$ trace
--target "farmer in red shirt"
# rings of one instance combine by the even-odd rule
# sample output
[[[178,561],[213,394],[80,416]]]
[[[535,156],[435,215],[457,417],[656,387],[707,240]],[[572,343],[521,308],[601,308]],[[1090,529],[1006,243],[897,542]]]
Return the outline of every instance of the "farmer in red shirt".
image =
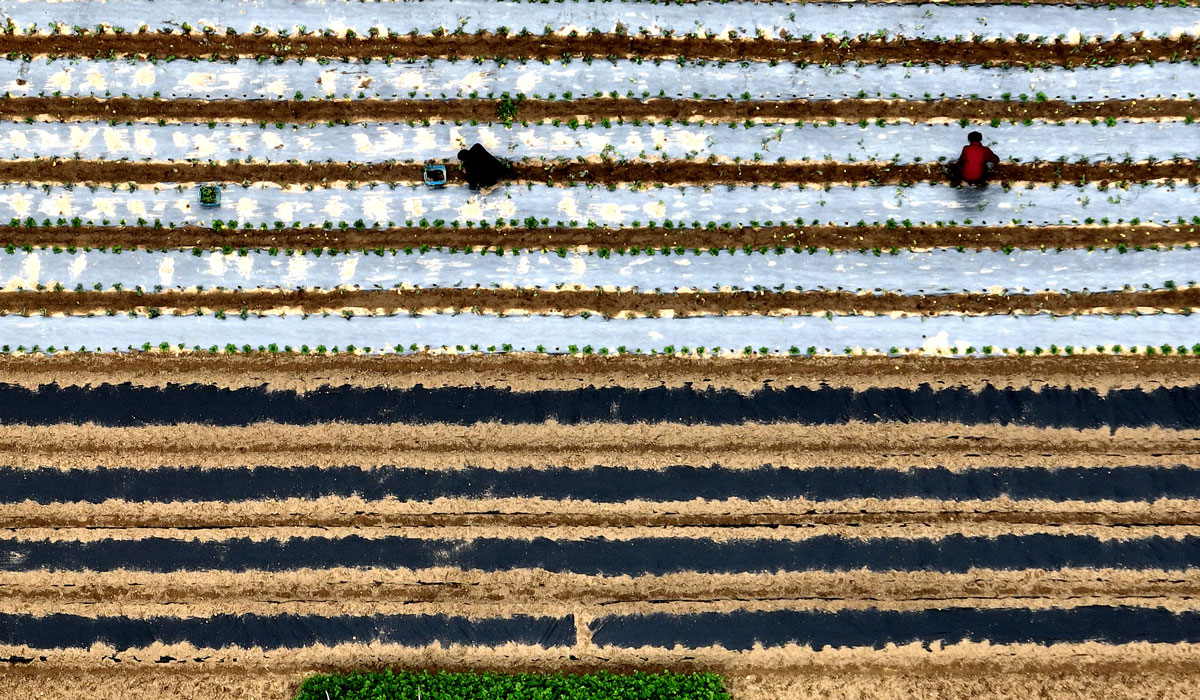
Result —
[[[968,145],[964,147],[958,160],[949,166],[948,173],[952,186],[958,187],[961,182],[975,186],[984,186],[989,172],[987,165],[994,165],[999,163],[999,158],[992,150],[982,144],[982,134],[976,130],[968,134]]]

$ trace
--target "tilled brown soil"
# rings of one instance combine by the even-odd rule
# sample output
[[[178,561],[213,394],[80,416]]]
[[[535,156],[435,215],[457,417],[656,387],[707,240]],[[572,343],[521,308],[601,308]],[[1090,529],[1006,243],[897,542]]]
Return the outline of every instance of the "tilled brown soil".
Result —
[[[137,571],[0,573],[0,600],[60,601],[75,603],[149,603],[187,599],[201,601],[226,599],[295,601],[364,599],[392,602],[460,601],[465,604],[504,602],[507,597],[536,598],[559,602],[574,601],[587,605],[650,600],[675,601],[765,600],[894,601],[912,600],[939,601],[976,598],[998,600],[1042,596],[1052,599],[1103,596],[1130,598],[1140,595],[1178,598],[1200,594],[1200,580],[1194,572],[1116,569],[1071,569],[1010,571],[974,568],[964,573],[833,571],[736,574],[681,573],[658,576],[594,576],[520,569],[501,572],[482,572],[443,568],[417,571],[390,569],[336,569],[272,571],[158,573]]]
[[[737,700],[801,700],[848,696],[860,700],[897,700],[901,698],[933,697],[945,700],[1026,700],[1030,698],[1053,698],[1057,700],[1160,700],[1186,697],[1200,681],[1200,675],[1182,670],[1151,670],[1118,672],[1078,671],[1065,666],[1057,671],[1027,674],[996,671],[976,676],[954,672],[930,673],[889,671],[885,665],[873,670],[823,674],[774,672],[755,674],[738,673],[725,676],[726,686]],[[103,697],[110,700],[138,700],[173,697],[224,698],[231,700],[281,700],[295,695],[303,679],[323,665],[285,669],[245,668],[220,669],[164,664],[158,668],[135,670],[98,666],[90,668],[14,668],[6,675],[0,674],[0,692],[10,697],[36,697],[51,700]]]
[[[512,527],[575,528],[648,527],[667,528],[720,527],[764,527],[896,525],[916,528],[931,525],[1006,523],[1016,525],[1094,525],[1131,527],[1200,525],[1200,512],[1190,500],[1163,500],[1153,504],[1139,502],[1021,501],[1002,499],[965,501],[908,499],[854,499],[842,501],[778,500],[752,502],[740,500],[672,502],[630,501],[618,504],[538,499],[438,499],[433,502],[367,501],[357,498],[326,497],[317,499],[153,503],[109,500],[102,503],[22,504],[0,505],[0,528],[226,528],[253,525],[257,527],[354,527],[505,528]]]
[[[569,100],[521,100],[516,121],[566,120],[703,120],[711,122],[758,120],[771,122],[888,120],[925,121],[944,119],[984,123],[992,120],[1143,119],[1147,120],[1200,118],[1200,101],[1183,99],[1111,100],[1087,102],[948,99],[915,101],[870,99],[757,101],[673,99],[586,98]],[[86,120],[149,121],[168,120],[198,122],[234,120],[296,123],[398,121],[499,121],[497,101],[464,99],[340,100],[292,101],[260,100],[226,100],[42,97],[15,97],[0,101],[0,119],[22,120],[28,117],[67,122]]]
[[[1157,246],[1200,245],[1200,225],[952,226],[842,226],[825,224],[800,226],[757,226],[724,229],[643,227],[616,228],[556,227],[453,228],[411,227],[368,229],[325,229],[317,227],[271,230],[221,230],[192,226],[159,229],[146,226],[61,226],[19,227],[0,224],[0,244],[54,246],[62,248],[110,247],[158,249],[209,248],[247,249],[251,248],[364,250],[415,249],[424,246],[438,246],[460,250],[486,248],[549,250],[583,247],[604,251],[670,247],[688,250],[757,249],[765,253],[773,249],[888,250],[957,247],[981,250],[1009,247],[1027,249]]]
[[[668,313],[676,317],[710,315],[831,314],[844,315],[881,314],[933,315],[950,314],[981,315],[1006,314],[1158,313],[1200,309],[1200,287],[1147,291],[1008,294],[966,293],[939,295],[869,294],[811,291],[734,291],[673,293],[473,288],[432,288],[389,290],[269,290],[142,293],[133,291],[24,292],[0,294],[0,314],[65,314],[74,315],[132,311],[156,316],[161,313],[189,315],[199,312],[233,316],[242,312],[333,313],[360,313],[385,314],[428,312],[503,314],[514,312],[615,316],[659,316]]]
[[[743,185],[861,183],[875,185],[902,185],[946,179],[943,166],[935,163],[914,164],[811,162],[775,163],[716,163],[674,160],[662,162],[596,160],[589,162],[519,161],[511,164],[507,178],[513,181],[557,185],[576,183],[614,184],[621,183],[652,183],[702,185],[734,184]],[[264,182],[316,185],[332,182],[421,182],[423,165],[403,163],[276,163],[204,162],[148,163],[38,159],[0,162],[0,180],[15,182],[27,181],[75,183],[142,183],[217,181],[239,183]],[[1183,159],[1151,163],[1000,163],[992,175],[999,182],[1137,183],[1156,180],[1179,180],[1194,182],[1200,175],[1200,163]],[[457,168],[447,170],[451,181],[459,185],[465,182]]]
[[[673,466],[718,464],[733,469],[750,469],[769,464],[800,468],[856,465],[899,468],[937,466],[952,470],[1009,464],[1051,467],[1200,466],[1200,431],[1155,429],[1079,430],[951,423],[891,424],[852,422],[834,426],[805,426],[750,423],[715,427],[672,424],[617,424],[613,423],[516,425],[476,424],[470,426],[397,424],[296,426],[262,422],[234,429],[190,423],[166,427],[110,428],[92,425],[0,426],[0,464],[25,469],[45,467],[65,469],[115,465],[136,469],[181,466],[238,467],[248,465],[357,465],[365,468],[398,464],[425,469],[454,469],[470,466],[499,469],[624,465],[647,469]]]
[[[207,671],[214,667],[251,675],[299,670],[325,670],[407,668],[581,673],[596,670],[615,672],[677,670],[742,675],[782,674],[821,678],[838,673],[892,676],[903,672],[938,679],[993,677],[1003,674],[1063,674],[1080,673],[1165,674],[1194,673],[1194,656],[1200,649],[1196,644],[1136,644],[1064,643],[1048,647],[1030,644],[993,645],[986,642],[937,643],[932,649],[919,643],[873,650],[865,647],[812,649],[798,645],[738,652],[711,647],[687,651],[686,656],[673,649],[649,648],[636,649],[596,648],[585,635],[576,649],[532,647],[513,644],[495,647],[406,647],[401,645],[360,643],[290,649],[201,649],[188,644],[157,645],[117,651],[106,644],[87,649],[41,651],[19,646],[0,646],[0,658],[11,656],[29,660],[21,672],[88,672],[119,667],[123,673],[154,670]],[[576,615],[577,628],[591,621],[581,612]]]
[[[1193,597],[1141,596],[1082,596],[1063,598],[1032,596],[1018,599],[988,598],[888,601],[884,600],[728,600],[712,601],[640,600],[627,602],[605,601],[597,607],[572,601],[551,601],[539,596],[536,603],[507,601],[476,603],[461,599],[430,602],[340,599],[295,601],[233,599],[137,603],[38,601],[13,605],[0,597],[0,615],[23,614],[38,616],[60,614],[91,618],[118,617],[134,620],[144,620],[171,616],[204,618],[222,615],[243,616],[299,615],[326,618],[341,616],[366,617],[373,615],[445,615],[449,606],[456,614],[479,618],[498,618],[518,616],[617,615],[667,614],[671,615],[724,614],[747,612],[797,611],[845,614],[851,611],[893,611],[913,613],[967,607],[983,610],[1068,610],[1099,605],[1161,609],[1173,612],[1195,612],[1198,604]]]
[[[980,357],[965,362],[957,358],[922,356],[877,357],[871,356],[803,357],[776,356],[704,357],[614,355],[607,357],[526,353],[453,355],[311,355],[258,353],[210,355],[206,353],[169,354],[153,351],[115,354],[0,355],[0,374],[6,382],[32,388],[47,384],[95,386],[108,383],[147,386],[200,383],[230,388],[261,386],[303,392],[326,386],[492,386],[524,391],[589,387],[653,388],[689,385],[751,392],[766,387],[831,385],[860,390],[871,387],[963,386],[975,390],[987,386],[1019,388],[1049,386],[1093,387],[1102,392],[1121,389],[1189,386],[1200,383],[1200,356],[1101,355],[1000,357]]]
[[[824,64],[897,62],[1029,66],[1063,66],[1131,64],[1153,61],[1187,61],[1200,55],[1200,44],[1192,37],[1069,43],[1057,38],[1043,44],[996,40],[980,42],[902,38],[884,39],[825,40],[790,37],[716,39],[703,36],[644,36],[624,34],[585,34],[577,36],[490,33],[347,38],[316,36],[292,37],[212,34],[166,35],[155,33],[45,36],[7,36],[3,47],[11,59],[22,55],[82,58],[92,57],[145,59],[231,57],[390,59],[399,61],[432,57],[464,59],[480,57],[522,60],[561,59],[565,56],[596,59],[677,58],[729,61],[782,61]]]

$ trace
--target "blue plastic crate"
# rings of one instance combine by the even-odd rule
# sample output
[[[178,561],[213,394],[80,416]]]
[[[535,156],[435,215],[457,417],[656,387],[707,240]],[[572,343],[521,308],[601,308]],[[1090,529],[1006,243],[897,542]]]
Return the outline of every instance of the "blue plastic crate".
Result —
[[[221,197],[222,191],[218,185],[201,185],[198,196],[200,206],[206,208],[215,208],[220,206]],[[205,202],[205,196],[209,194],[214,194],[213,201]]]
[[[425,165],[423,172],[423,178],[426,185],[432,188],[439,188],[444,187],[447,183],[447,171],[445,165]]]

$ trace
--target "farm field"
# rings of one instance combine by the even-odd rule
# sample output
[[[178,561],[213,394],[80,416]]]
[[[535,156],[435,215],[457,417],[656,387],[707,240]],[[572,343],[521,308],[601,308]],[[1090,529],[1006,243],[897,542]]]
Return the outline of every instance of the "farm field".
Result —
[[[716,672],[734,699],[1170,700],[1193,697],[1200,672],[1200,224],[1200,3],[1046,0],[1042,2],[519,0],[0,0],[0,624],[0,695],[47,698],[293,698],[312,674],[387,669],[525,672]],[[999,157],[987,188],[953,187],[944,173],[974,130]],[[471,191],[453,156],[478,142],[509,163],[506,179],[489,192]],[[423,184],[427,161],[448,164],[444,188]]]

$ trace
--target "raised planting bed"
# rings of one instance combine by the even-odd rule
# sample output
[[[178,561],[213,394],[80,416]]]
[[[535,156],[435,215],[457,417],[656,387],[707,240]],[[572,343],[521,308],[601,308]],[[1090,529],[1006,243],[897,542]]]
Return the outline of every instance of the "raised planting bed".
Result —
[[[1067,100],[1075,102],[1161,98],[1184,100],[1196,91],[1195,67],[1189,63],[1142,64],[1118,68],[988,68],[966,65],[908,67],[903,64],[852,66],[833,71],[816,64],[715,63],[708,61],[571,60],[562,62],[472,61],[437,59],[417,63],[353,62],[354,80],[336,80],[336,71],[316,61],[276,63],[243,61],[131,63],[126,61],[53,59],[28,63],[16,60],[0,60],[0,79],[11,97],[113,97],[216,100],[416,99],[437,101],[453,98],[498,100],[505,91],[515,98],[573,100],[591,97],[695,99],[728,99],[748,102],[787,99],[911,99],[965,98],[991,100],[1024,96],[1030,101]]]
[[[144,26],[151,32],[166,31],[176,34],[206,31],[249,33],[259,27],[296,36],[344,36],[358,43],[391,38],[390,33],[442,36],[448,28],[470,35],[482,31],[540,38],[545,32],[590,34],[588,30],[625,35],[727,37],[823,35],[946,38],[1016,38],[1033,43],[1040,37],[1074,39],[1143,33],[1147,37],[1195,34],[1196,8],[1181,4],[1136,2],[1142,7],[1116,7],[1131,1],[1085,7],[1039,5],[1034,12],[1017,5],[991,5],[985,10],[968,5],[933,4],[744,2],[630,3],[517,3],[518,15],[509,14],[514,8],[497,9],[495,0],[447,0],[435,3],[409,3],[399,15],[388,2],[295,3],[288,0],[262,0],[240,3],[204,3],[202,12],[191,0],[107,0],[101,18],[128,37]],[[19,2],[4,10],[19,32],[44,31],[53,22],[94,31],[95,22],[73,2]],[[388,28],[373,38],[371,28]]]
[[[296,700],[326,700],[326,692],[331,700],[376,700],[382,698],[436,700],[513,700],[528,698],[543,700],[569,699],[574,700],[613,700],[631,698],[652,698],[656,700],[726,700],[729,696],[719,675],[708,673],[683,674],[670,672],[619,674],[600,672],[585,675],[418,672],[386,670],[382,672],[360,672],[312,676],[304,681]]]
[[[970,130],[983,129],[985,144],[1012,162],[1058,161],[1077,162],[1162,160],[1200,157],[1200,123],[1138,121],[1097,119],[1095,125],[1085,122],[1013,124],[998,119],[986,125],[952,122],[915,124],[865,118],[857,122],[808,121],[800,124],[646,123],[604,119],[598,122],[568,119],[503,129],[496,123],[465,124],[433,123],[428,126],[402,123],[337,125],[263,124],[202,123],[157,125],[109,126],[107,121],[11,124],[0,132],[0,155],[10,159],[59,158],[108,159],[111,141],[155,162],[196,159],[220,162],[252,156],[255,162],[343,162],[370,163],[444,157],[476,142],[508,159],[533,161],[596,156],[620,162],[663,158],[703,160],[710,156],[750,163],[809,160],[850,162],[875,161],[910,163],[956,157]]]
[[[441,247],[423,252],[417,248],[315,254],[305,250],[157,251],[36,250],[0,249],[0,281],[3,291],[34,291],[40,287],[78,292],[114,290],[188,290],[277,289],[498,288],[502,286],[555,290],[671,292],[694,289],[706,292],[830,290],[940,294],[967,292],[1063,292],[1168,289],[1192,287],[1200,261],[1200,247],[1151,250],[1017,249],[975,252],[943,248],[927,251],[828,251],[824,249],[705,249],[680,247],[625,252],[508,250],[486,253]]]

